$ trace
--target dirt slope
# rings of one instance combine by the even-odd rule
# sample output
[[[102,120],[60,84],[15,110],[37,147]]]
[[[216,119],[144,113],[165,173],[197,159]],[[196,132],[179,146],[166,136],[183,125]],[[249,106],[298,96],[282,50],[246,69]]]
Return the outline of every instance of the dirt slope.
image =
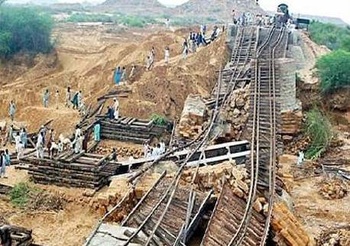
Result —
[[[30,130],[34,130],[49,119],[54,119],[53,126],[58,133],[70,131],[79,119],[78,112],[63,107],[66,86],[71,86],[74,91],[81,89],[87,104],[91,103],[95,104],[98,97],[116,88],[112,81],[113,71],[117,65],[126,67],[129,74],[132,64],[137,64],[137,69],[135,79],[129,88],[133,91],[129,97],[120,99],[122,115],[144,118],[148,118],[153,112],[160,113],[172,118],[181,112],[184,101],[189,93],[198,93],[206,95],[210,92],[216,81],[216,73],[226,56],[227,51],[224,44],[224,37],[208,47],[202,48],[195,54],[189,56],[187,60],[183,60],[181,55],[183,38],[189,30],[183,31],[169,32],[146,30],[116,30],[111,27],[99,26],[95,27],[73,26],[62,26],[55,32],[59,39],[57,52],[46,56],[41,55],[34,59],[34,66],[29,69],[22,64],[15,66],[8,66],[0,69],[1,79],[1,93],[0,102],[3,106],[0,110],[0,119],[7,117],[9,101],[15,99],[18,109],[16,120],[27,123]],[[153,45],[156,51],[155,68],[151,71],[146,71],[145,66],[146,57],[151,49]],[[47,88],[51,91],[50,106],[47,110],[42,107],[42,93]],[[165,46],[170,46],[171,60],[169,66],[165,65],[163,59]],[[56,90],[60,90],[60,97],[59,110],[55,109],[55,98],[54,94]]]

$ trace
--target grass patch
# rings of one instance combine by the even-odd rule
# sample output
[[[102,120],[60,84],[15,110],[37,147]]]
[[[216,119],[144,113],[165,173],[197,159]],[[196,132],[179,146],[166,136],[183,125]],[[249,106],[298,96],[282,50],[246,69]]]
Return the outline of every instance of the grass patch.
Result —
[[[28,183],[24,183],[23,182],[16,184],[10,193],[10,199],[13,205],[14,205],[17,207],[24,208],[27,204],[28,203],[30,198],[30,194],[34,192],[35,193],[39,192],[39,190],[33,187],[31,187]]]
[[[305,158],[313,160],[319,158],[327,149],[331,141],[333,136],[332,127],[330,121],[319,109],[315,108],[313,110],[309,111],[306,115],[305,133],[310,137],[311,143],[305,154]]]

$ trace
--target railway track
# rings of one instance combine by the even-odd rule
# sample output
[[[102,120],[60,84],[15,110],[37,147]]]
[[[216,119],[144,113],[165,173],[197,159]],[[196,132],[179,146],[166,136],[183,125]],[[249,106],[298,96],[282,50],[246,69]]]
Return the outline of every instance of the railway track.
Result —
[[[250,61],[250,57],[246,54],[251,52],[253,44],[256,44],[250,40],[256,33],[252,28],[249,32],[245,34],[245,28],[240,33],[232,58],[234,66],[230,69],[234,71],[226,84],[226,88],[223,94],[216,93],[215,107],[209,124],[203,133],[195,141],[190,144],[192,150],[182,162],[176,175],[169,183],[165,184],[161,181],[147,196],[128,217],[123,223],[124,226],[130,226],[137,228],[123,245],[128,245],[133,242],[140,240],[139,234],[146,235],[147,240],[143,240],[142,245],[184,245],[191,230],[190,225],[195,224],[195,214],[201,213],[199,207],[203,207],[209,196],[205,199],[205,194],[198,194],[202,198],[195,199],[194,182],[197,172],[192,176],[193,181],[191,186],[186,189],[179,187],[182,172],[188,162],[198,150],[206,145],[210,140],[210,134],[221,110],[225,104],[237,84],[237,79],[241,77]],[[219,80],[216,87],[218,92],[222,87],[223,80]],[[161,159],[154,161],[153,165],[157,163]],[[173,225],[175,218],[177,222]],[[157,188],[158,186],[164,188]]]
[[[184,186],[180,184],[181,176],[187,163],[199,149],[207,145],[210,140],[212,130],[217,122],[220,111],[225,106],[234,90],[251,82],[251,101],[252,109],[249,125],[252,131],[250,162],[246,165],[250,171],[251,181],[247,201],[239,198],[225,185],[215,208],[201,245],[264,245],[269,229],[273,203],[276,187],[276,162],[278,147],[277,135],[279,124],[278,120],[279,108],[277,101],[279,93],[279,87],[277,83],[275,57],[285,46],[283,43],[286,39],[284,30],[272,28],[264,42],[258,48],[259,33],[256,28],[243,28],[237,36],[229,67],[223,70],[219,80],[213,92],[215,99],[212,103],[214,109],[209,123],[205,130],[196,139],[182,147],[169,152],[155,160],[148,166],[137,173],[129,180],[135,182],[148,170],[165,158],[178,150],[189,147],[191,149],[186,158],[181,160],[178,171],[173,178],[162,177],[144,197],[124,221],[121,224],[135,229],[121,245],[128,245],[136,243],[140,245],[185,245],[193,229],[190,225],[195,225],[198,221],[198,217],[209,198],[211,193],[206,194],[195,192],[194,183],[198,172],[194,172],[191,185]],[[258,193],[264,195],[268,201],[269,207],[267,215],[265,216],[254,211],[253,205]],[[221,226],[226,233],[220,231]]]
[[[248,126],[251,132],[251,154],[247,163],[247,168],[250,175],[250,180],[249,191],[246,200],[241,199],[229,192],[227,187],[224,187],[220,198],[217,203],[203,240],[202,245],[217,245],[219,241],[225,242],[218,245],[264,245],[268,234],[272,212],[276,188],[276,163],[280,145],[277,136],[279,125],[279,115],[280,111],[278,102],[279,92],[279,87],[277,75],[275,58],[279,56],[285,47],[286,37],[286,33],[284,29],[271,28],[266,38],[257,49],[256,54],[256,58],[253,62],[253,68],[250,98],[251,111]],[[268,202],[268,212],[264,216],[256,212],[253,207],[258,195],[266,198]],[[220,229],[219,224],[227,230],[226,237],[222,238],[222,234],[216,232]],[[233,212],[228,208],[235,208],[234,215],[228,216],[227,214]]]

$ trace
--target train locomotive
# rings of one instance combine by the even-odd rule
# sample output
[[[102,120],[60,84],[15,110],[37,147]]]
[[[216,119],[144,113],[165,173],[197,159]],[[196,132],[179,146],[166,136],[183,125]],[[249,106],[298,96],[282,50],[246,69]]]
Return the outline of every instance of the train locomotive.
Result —
[[[288,20],[292,18],[291,17],[289,13],[288,5],[283,3],[281,4],[279,4],[277,8],[277,13],[275,15],[275,21],[278,26],[282,26],[287,24]]]

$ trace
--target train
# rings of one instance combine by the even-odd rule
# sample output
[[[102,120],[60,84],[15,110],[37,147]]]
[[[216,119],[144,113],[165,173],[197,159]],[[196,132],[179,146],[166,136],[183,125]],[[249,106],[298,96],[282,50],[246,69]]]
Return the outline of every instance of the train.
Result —
[[[289,19],[291,19],[291,17],[289,13],[289,9],[287,4],[282,3],[278,5],[276,15],[275,13],[275,18],[276,24],[281,25],[286,25]]]

